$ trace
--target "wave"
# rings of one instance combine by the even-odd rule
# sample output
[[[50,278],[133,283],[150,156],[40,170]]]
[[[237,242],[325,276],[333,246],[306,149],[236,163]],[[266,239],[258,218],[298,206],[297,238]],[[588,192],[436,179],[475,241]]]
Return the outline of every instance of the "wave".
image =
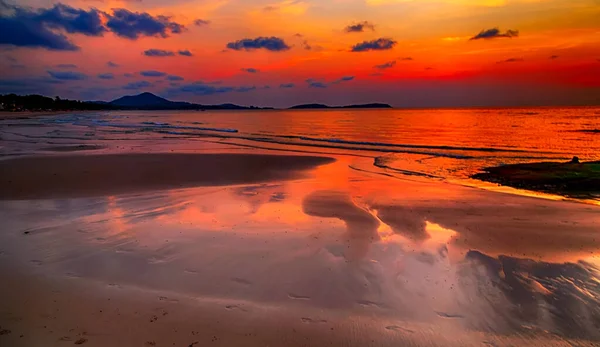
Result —
[[[120,128],[137,129],[139,128],[140,130],[155,129],[159,130],[166,129],[190,130],[201,131],[222,132],[229,133],[236,133],[240,132],[237,129],[225,128],[197,127],[187,126],[182,126],[172,125],[168,123],[150,122],[143,122],[138,124],[134,123],[114,123],[103,121],[93,120],[88,121],[76,121],[72,122],[73,125],[88,126],[98,126]]]
[[[271,135],[275,137],[291,139],[296,139],[304,141],[323,142],[332,143],[369,146],[380,147],[397,147],[401,148],[424,149],[449,150],[462,151],[491,152],[521,153],[525,153],[528,151],[523,150],[488,147],[463,147],[439,145],[422,145],[406,144],[386,143],[382,142],[360,141],[347,140],[334,138],[322,138],[291,135]]]

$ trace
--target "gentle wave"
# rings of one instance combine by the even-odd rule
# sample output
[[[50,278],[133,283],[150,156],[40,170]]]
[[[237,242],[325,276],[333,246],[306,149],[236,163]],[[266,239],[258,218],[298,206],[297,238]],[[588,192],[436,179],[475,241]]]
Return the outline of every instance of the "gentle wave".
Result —
[[[450,150],[461,151],[493,152],[520,153],[525,153],[528,151],[522,150],[487,147],[468,147],[446,146],[423,145],[403,144],[362,141],[356,141],[332,138],[320,138],[303,136],[287,135],[273,135],[273,137],[278,137],[282,138],[295,139],[306,141],[321,142],[356,145],[360,145],[380,147],[397,147],[401,148],[424,149]]]
[[[171,125],[167,123],[149,122],[143,122],[139,124],[133,123],[114,123],[103,121],[92,120],[88,121],[78,121],[72,122],[73,125],[88,126],[99,126],[120,128],[147,129],[156,129],[160,130],[165,129],[191,130],[202,131],[220,132],[231,133],[238,133],[238,129],[222,128],[199,127],[181,126]]]

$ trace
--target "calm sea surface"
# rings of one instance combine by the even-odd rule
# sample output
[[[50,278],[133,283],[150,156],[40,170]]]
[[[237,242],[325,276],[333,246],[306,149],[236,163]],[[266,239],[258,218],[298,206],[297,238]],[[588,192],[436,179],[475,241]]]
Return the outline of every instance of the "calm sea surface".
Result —
[[[283,145],[293,150],[323,153],[338,152],[375,157],[375,165],[402,174],[430,176],[445,178],[465,178],[484,167],[510,163],[549,160],[568,160],[577,155],[583,160],[596,160],[600,158],[600,129],[600,107],[582,108],[535,108],[390,110],[230,111],[201,112],[193,111],[120,111],[63,115],[15,121],[1,121],[0,125],[19,124],[27,127],[8,126],[3,128],[6,140],[18,140],[19,144],[14,146],[7,141],[2,150],[7,154],[31,149],[22,145],[24,138],[38,142],[69,138],[76,140],[136,140],[168,138],[185,140],[187,149],[194,150],[194,138],[215,137],[240,142],[247,146],[270,148]],[[44,125],[34,131],[30,125]]]

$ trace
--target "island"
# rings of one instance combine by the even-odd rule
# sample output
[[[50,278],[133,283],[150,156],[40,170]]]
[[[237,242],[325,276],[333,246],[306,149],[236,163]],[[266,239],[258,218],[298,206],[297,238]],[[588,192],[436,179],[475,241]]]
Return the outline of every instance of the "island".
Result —
[[[211,110],[271,110],[275,108],[271,107],[244,106],[228,103],[213,105],[206,105],[193,103],[182,101],[172,101],[147,92],[135,95],[127,95],[111,101],[83,101],[62,99],[59,97],[52,98],[40,95],[18,95],[14,94],[0,95],[0,111],[13,112],[36,112],[93,110],[196,110],[200,111]],[[288,109],[375,109],[392,108],[389,104],[371,103],[364,104],[341,106],[330,106],[322,104],[306,104],[294,106]]]
[[[472,178],[515,188],[554,194],[570,197],[579,198],[584,198],[597,197],[600,192],[600,161],[586,162],[579,162],[579,158],[575,157],[569,162],[542,162],[506,165],[485,168],[482,172],[471,176]]]
[[[124,96],[109,102],[105,101],[81,101],[62,99],[59,97],[51,98],[39,95],[28,95],[22,96],[14,94],[0,95],[0,111],[17,112],[28,111],[35,112],[85,110],[257,110],[274,109],[270,107],[242,106],[229,103],[217,105],[205,105],[179,101],[172,101],[147,92],[141,94]]]
[[[388,104],[378,103],[370,103],[368,104],[347,105],[345,106],[330,106],[322,104],[305,104],[293,106],[288,109],[373,109],[392,108],[392,106]]]

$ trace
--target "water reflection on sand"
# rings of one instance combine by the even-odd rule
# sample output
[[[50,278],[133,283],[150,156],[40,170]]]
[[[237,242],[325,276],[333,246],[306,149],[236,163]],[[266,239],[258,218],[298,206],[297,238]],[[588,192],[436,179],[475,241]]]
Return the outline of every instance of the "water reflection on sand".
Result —
[[[484,191],[445,184],[386,179],[349,170],[347,162],[341,161],[316,169],[314,179],[230,187],[184,189],[132,195],[59,200],[5,201],[0,214],[9,233],[2,236],[2,250],[13,262],[45,273],[89,278],[113,285],[128,285],[176,292],[201,297],[230,298],[283,307],[309,307],[341,312],[349,317],[360,315],[432,324],[452,324],[456,329],[511,334],[547,334],[600,341],[600,277],[598,257],[600,244],[597,228],[600,217],[595,207],[581,204],[543,200]],[[388,330],[404,330],[404,326],[385,324]],[[305,318],[318,323],[319,318]]]

